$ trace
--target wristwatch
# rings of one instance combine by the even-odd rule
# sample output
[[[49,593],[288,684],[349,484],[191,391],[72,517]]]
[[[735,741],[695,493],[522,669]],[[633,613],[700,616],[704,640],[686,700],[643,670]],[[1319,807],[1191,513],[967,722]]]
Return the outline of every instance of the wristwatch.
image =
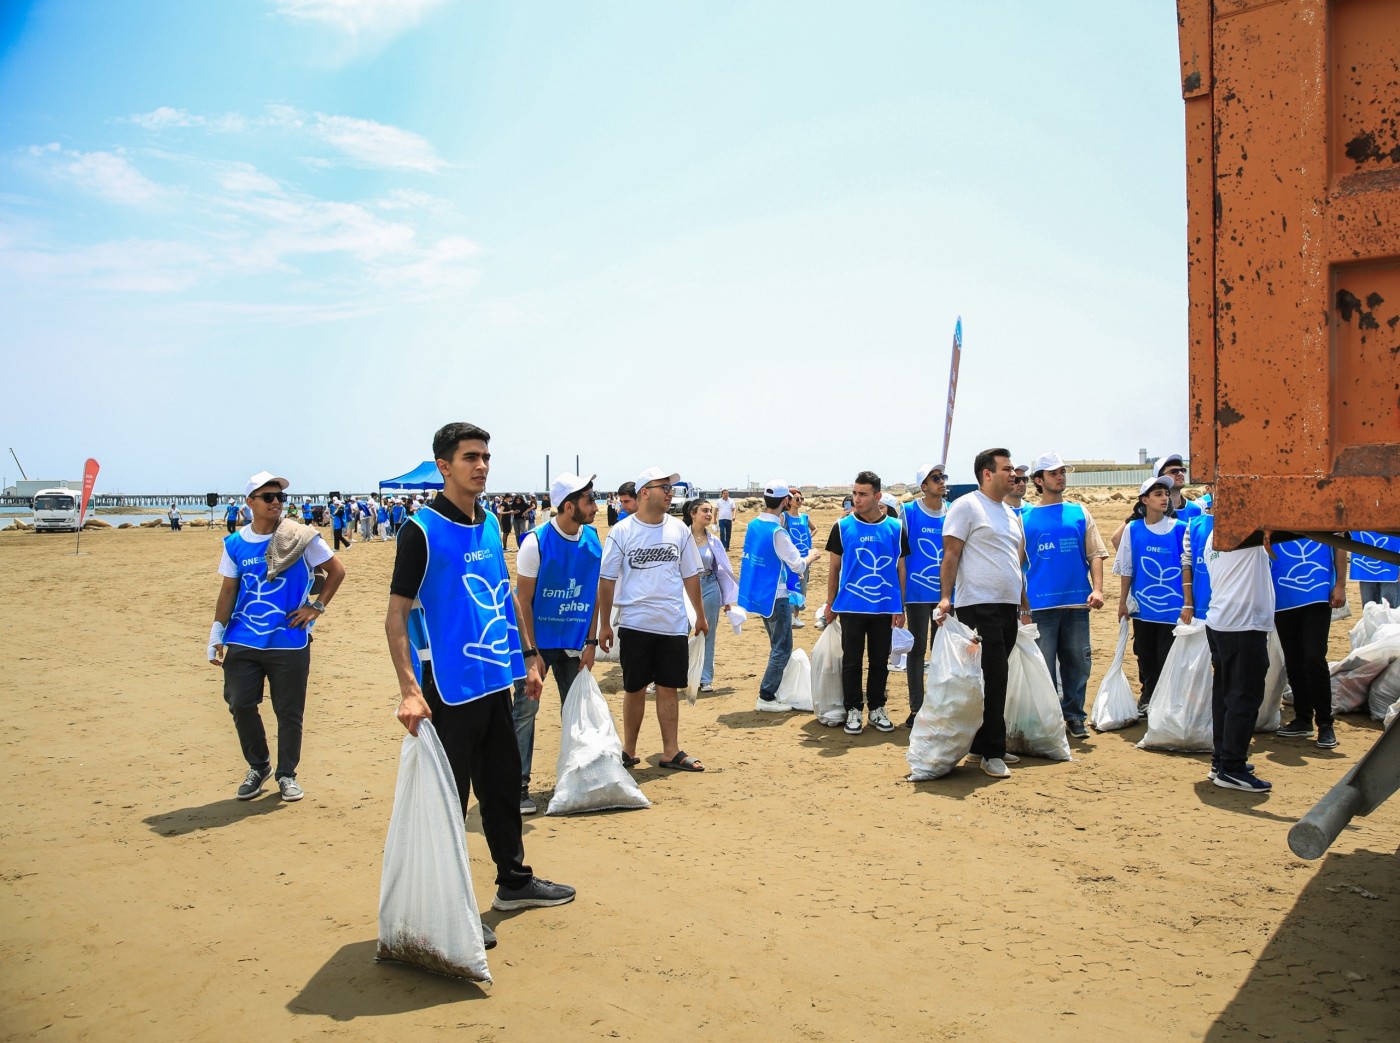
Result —
[[[318,599],[307,601],[307,607],[313,608],[319,612],[324,613],[325,609],[324,603]]]

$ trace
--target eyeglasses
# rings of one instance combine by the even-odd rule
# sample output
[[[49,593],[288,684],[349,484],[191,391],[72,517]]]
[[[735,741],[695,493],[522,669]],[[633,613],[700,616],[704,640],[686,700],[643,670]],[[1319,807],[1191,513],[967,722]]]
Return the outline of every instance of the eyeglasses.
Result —
[[[1169,468],[1164,473],[1171,476],[1183,476],[1187,473],[1185,468]]]
[[[946,482],[946,475],[940,473],[928,474],[926,481],[927,480],[931,480],[937,482]]]
[[[672,484],[668,483],[660,483],[658,484],[644,486],[644,490],[658,490],[664,493],[670,493],[674,490]]]
[[[284,492],[265,492],[260,494],[256,494],[255,498],[267,504],[276,503],[285,503],[288,495]]]

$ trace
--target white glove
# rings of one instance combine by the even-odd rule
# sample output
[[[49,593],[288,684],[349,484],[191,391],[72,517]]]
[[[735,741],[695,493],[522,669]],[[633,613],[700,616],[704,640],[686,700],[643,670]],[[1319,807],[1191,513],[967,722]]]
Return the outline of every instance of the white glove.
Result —
[[[224,624],[215,621],[211,624],[207,652],[207,657],[210,662],[214,662],[218,660],[217,646],[224,645],[225,629]]]

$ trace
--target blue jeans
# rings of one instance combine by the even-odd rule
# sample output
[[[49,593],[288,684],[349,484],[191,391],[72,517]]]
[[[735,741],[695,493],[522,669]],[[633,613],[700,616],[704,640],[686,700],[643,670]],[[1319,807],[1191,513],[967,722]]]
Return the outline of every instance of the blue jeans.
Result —
[[[524,680],[515,681],[512,696],[512,716],[520,756],[522,780],[528,781],[531,773],[534,741],[534,726],[541,700],[533,700],[526,697]],[[568,692],[580,670],[580,660],[561,649],[539,649],[542,666],[553,675],[559,690],[561,709]]]
[[[1081,724],[1086,720],[1085,705],[1086,688],[1091,669],[1090,610],[1086,607],[1045,609],[1032,612],[1032,621],[1039,629],[1038,646],[1049,670],[1052,681],[1057,681],[1061,689],[1061,705],[1064,721]]]
[[[762,618],[770,640],[770,657],[760,685],[760,698],[775,699],[785,670],[792,653],[791,605],[780,590],[771,615]]]
[[[718,523],[721,543],[727,552],[730,548],[730,544],[732,532],[732,520],[728,519],[720,519]]]
[[[721,600],[720,586],[717,578],[713,574],[701,575],[702,604],[708,628],[705,640],[705,655],[701,678],[701,684],[709,684],[713,683],[714,665],[714,654]]]
[[[1381,582],[1361,581],[1360,586],[1360,595],[1363,606],[1370,603],[1378,603],[1383,600],[1387,601],[1392,609],[1400,606],[1400,582]]]

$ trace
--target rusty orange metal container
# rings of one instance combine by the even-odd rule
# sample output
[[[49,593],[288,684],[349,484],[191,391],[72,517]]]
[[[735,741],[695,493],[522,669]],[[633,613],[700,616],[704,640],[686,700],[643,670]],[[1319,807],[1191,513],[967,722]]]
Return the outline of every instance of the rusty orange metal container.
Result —
[[[1256,531],[1400,530],[1400,0],[1177,0],[1187,144],[1190,329],[1191,471],[1197,480],[1214,481],[1217,543],[1231,548]]]

